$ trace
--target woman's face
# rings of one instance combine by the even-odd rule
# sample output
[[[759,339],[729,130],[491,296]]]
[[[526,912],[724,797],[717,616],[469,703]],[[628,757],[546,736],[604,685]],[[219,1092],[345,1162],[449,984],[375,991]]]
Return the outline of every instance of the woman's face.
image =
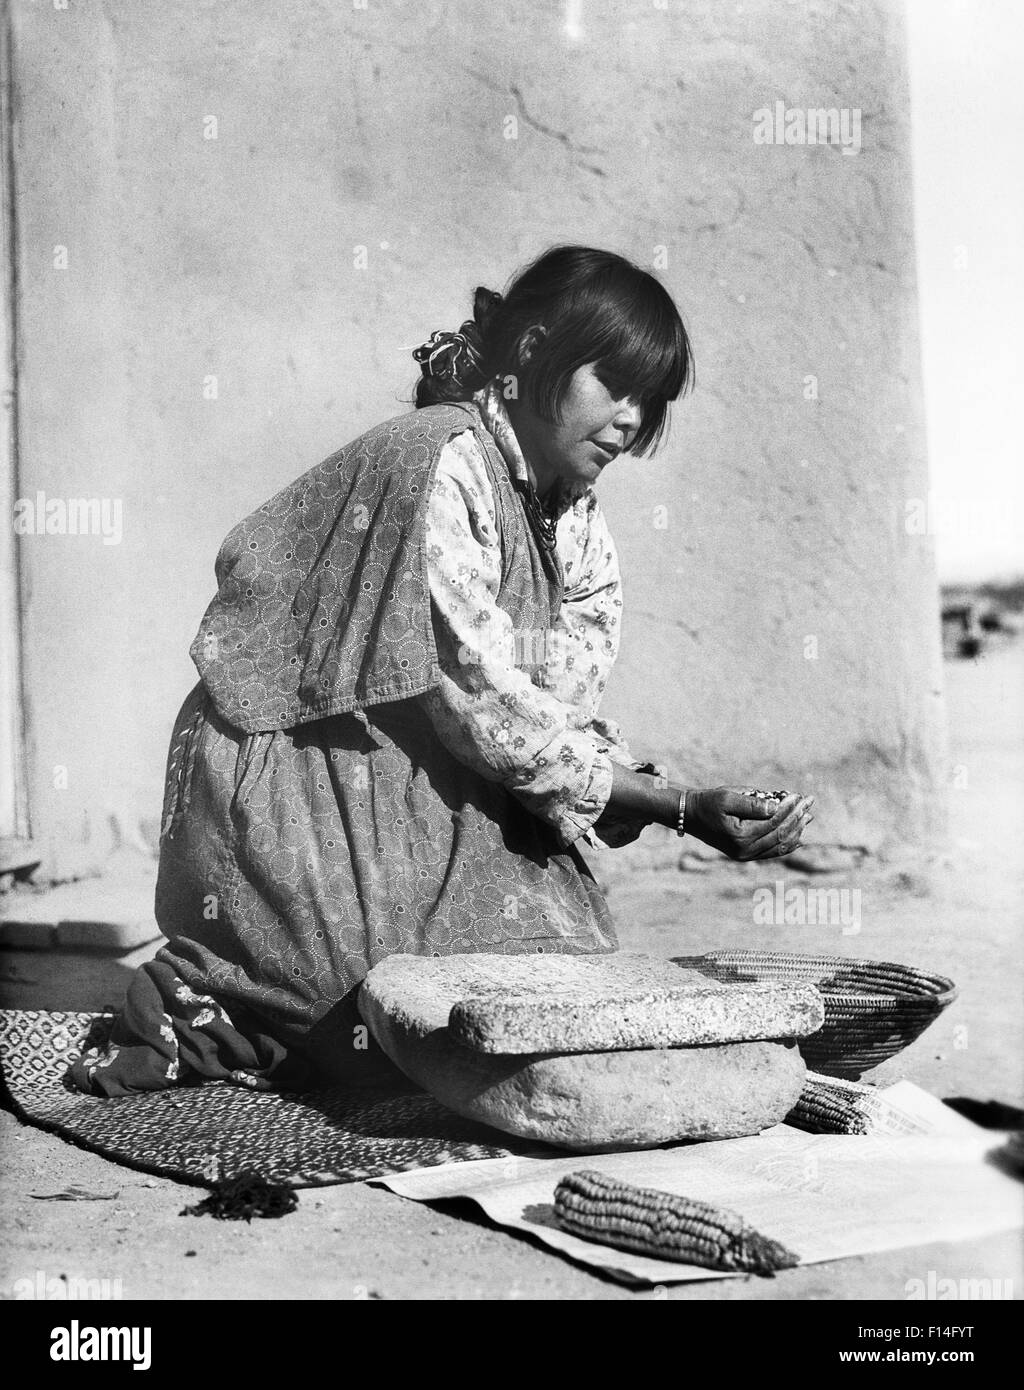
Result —
[[[525,403],[510,405],[510,417],[523,453],[534,474],[537,491],[542,496],[559,480],[577,484],[593,485],[609,462],[632,446],[642,422],[642,402],[638,397],[613,395],[600,380],[593,364],[586,364],[574,373],[562,401],[560,421],[549,422],[534,414]]]

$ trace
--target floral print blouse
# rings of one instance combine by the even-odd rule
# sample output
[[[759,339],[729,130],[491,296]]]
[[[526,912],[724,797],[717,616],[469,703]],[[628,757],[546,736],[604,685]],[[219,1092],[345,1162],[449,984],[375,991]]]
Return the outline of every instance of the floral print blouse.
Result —
[[[445,747],[482,776],[501,783],[534,814],[551,824],[566,847],[584,835],[591,845],[624,844],[637,837],[645,822],[606,817],[594,832],[611,792],[613,762],[638,769],[615,723],[598,716],[599,703],[617,653],[622,599],[616,550],[596,498],[590,487],[562,488],[557,501],[556,553],[564,574],[564,599],[554,630],[546,634],[518,634],[497,603],[502,562],[493,495],[482,452],[471,429],[453,438],[442,450],[426,517],[428,576],[441,682],[421,698]],[[497,388],[493,383],[474,399],[513,476],[527,479],[527,468]]]

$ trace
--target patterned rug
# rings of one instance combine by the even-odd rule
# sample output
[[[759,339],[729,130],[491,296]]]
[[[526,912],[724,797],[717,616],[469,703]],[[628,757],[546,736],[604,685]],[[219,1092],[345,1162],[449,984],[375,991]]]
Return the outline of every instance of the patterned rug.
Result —
[[[9,1107],[23,1120],[131,1168],[199,1186],[254,1171],[268,1181],[310,1187],[350,1182],[441,1164],[538,1152],[538,1148],[457,1116],[421,1090],[367,1090],[357,1095],[330,1089],[298,1093],[255,1092],[220,1082],[112,1099],[88,1096],[66,1088],[62,1079],[68,1063],[87,1046],[101,1045],[113,1021],[109,1015],[31,1010],[0,1010],[0,1074]]]

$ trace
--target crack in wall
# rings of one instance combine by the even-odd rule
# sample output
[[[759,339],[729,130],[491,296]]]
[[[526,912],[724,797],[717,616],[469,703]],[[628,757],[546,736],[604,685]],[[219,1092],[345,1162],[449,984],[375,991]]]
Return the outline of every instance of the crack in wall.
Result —
[[[606,171],[597,165],[586,162],[581,156],[607,153],[600,147],[579,144],[567,133],[548,126],[534,118],[527,109],[521,89],[513,83],[506,88],[473,69],[464,66],[464,71],[489,90],[503,96],[510,96],[515,103],[519,117],[528,127],[546,138],[562,144],[572,156],[574,164],[602,178],[607,177]]]

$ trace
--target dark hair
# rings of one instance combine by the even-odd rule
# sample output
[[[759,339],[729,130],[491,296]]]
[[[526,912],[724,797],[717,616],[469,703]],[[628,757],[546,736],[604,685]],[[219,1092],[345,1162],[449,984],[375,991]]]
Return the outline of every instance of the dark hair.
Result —
[[[638,395],[642,402],[642,421],[631,452],[643,455],[659,441],[665,426],[669,404],[692,385],[695,367],[690,342],[677,308],[664,286],[652,275],[613,253],[577,246],[561,246],[546,252],[513,279],[504,297],[480,287],[475,291],[473,319],[465,321],[457,334],[437,333],[415,353],[423,374],[416,387],[415,403],[418,408],[444,401],[467,400],[490,379],[514,374],[521,397],[544,419],[555,420],[574,371],[592,363],[601,381],[614,396]],[[524,334],[533,327],[543,328],[526,363],[519,357]]]

